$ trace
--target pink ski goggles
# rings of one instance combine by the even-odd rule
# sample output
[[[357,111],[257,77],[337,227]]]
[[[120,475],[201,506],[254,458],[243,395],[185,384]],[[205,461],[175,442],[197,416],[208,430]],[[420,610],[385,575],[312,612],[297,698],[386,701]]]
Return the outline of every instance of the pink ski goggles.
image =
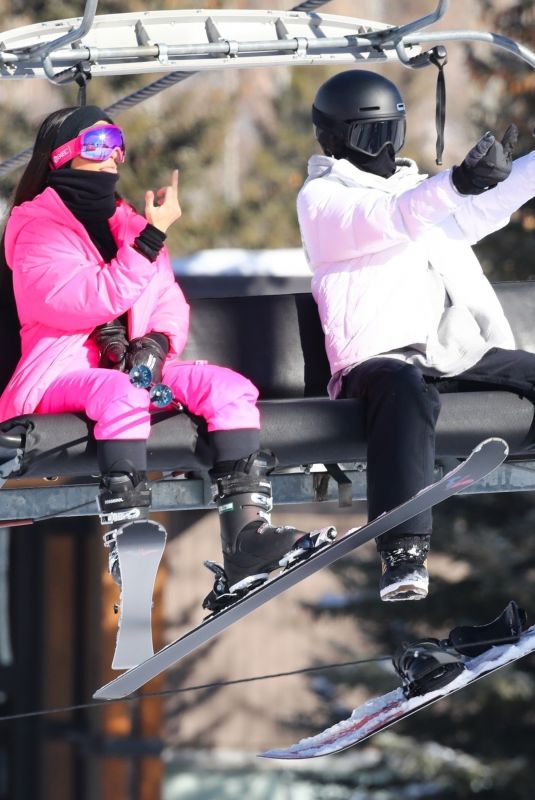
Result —
[[[123,163],[125,159],[125,145],[122,130],[114,125],[101,125],[82,132],[76,137],[52,151],[50,159],[50,165],[52,169],[57,169],[77,156],[93,161],[105,161],[116,152],[118,153],[118,162]]]

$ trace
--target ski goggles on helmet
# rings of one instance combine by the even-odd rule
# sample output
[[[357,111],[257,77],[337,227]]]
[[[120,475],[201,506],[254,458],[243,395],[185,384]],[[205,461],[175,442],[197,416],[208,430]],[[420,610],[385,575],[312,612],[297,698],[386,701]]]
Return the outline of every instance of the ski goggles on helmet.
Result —
[[[357,121],[350,123],[347,135],[346,143],[351,149],[360,151],[374,156],[378,154],[387,143],[391,143],[396,153],[402,148],[405,139],[406,127],[405,117],[396,119],[368,121]]]
[[[114,125],[100,125],[82,132],[75,138],[63,144],[52,152],[50,158],[50,165],[52,169],[57,169],[70,161],[77,156],[93,161],[105,161],[116,152],[118,153],[118,162],[123,163],[125,159],[125,145],[122,130]]]

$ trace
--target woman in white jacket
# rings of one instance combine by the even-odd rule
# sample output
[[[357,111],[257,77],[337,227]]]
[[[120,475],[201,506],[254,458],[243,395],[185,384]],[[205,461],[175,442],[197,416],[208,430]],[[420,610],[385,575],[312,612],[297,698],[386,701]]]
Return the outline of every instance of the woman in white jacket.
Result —
[[[405,137],[405,106],[396,85],[381,76],[361,69],[342,72],[325,82],[316,93],[312,113],[316,136],[324,154],[310,157],[307,180],[298,195],[297,208],[303,242],[313,274],[312,291],[319,308],[332,375],[328,388],[331,397],[359,397],[365,401],[368,445],[368,512],[371,519],[403,502],[432,481],[435,456],[435,428],[440,408],[439,392],[444,378],[491,383],[535,398],[535,355],[516,349],[512,333],[499,302],[470,245],[508,223],[509,215],[535,194],[535,153],[511,161],[519,131],[511,125],[500,142],[487,132],[459,165],[429,178],[419,172],[414,160],[396,158]],[[376,540],[382,563],[380,593],[383,600],[413,600],[428,595],[427,557],[433,518],[429,510]]]

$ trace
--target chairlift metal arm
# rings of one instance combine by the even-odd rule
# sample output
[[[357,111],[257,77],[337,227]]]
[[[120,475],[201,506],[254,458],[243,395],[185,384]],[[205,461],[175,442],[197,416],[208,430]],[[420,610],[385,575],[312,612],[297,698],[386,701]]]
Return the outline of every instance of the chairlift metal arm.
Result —
[[[495,33],[462,29],[457,30],[423,33],[417,35],[411,34],[404,37],[403,42],[405,45],[414,46],[415,44],[424,45],[431,43],[441,43],[449,41],[459,42],[460,41],[470,41],[486,43],[505,50],[512,55],[520,59],[535,69],[535,53],[527,47],[510,38]]]
[[[68,33],[49,43],[37,46],[33,52],[33,55],[41,56],[43,69],[48,79],[56,83],[56,77],[54,74],[50,56],[52,52],[68,45],[84,36],[90,31],[94,21],[99,0],[86,0],[83,14],[81,22],[78,28],[72,30]]]
[[[428,27],[433,24],[444,16],[450,4],[450,0],[439,0],[435,11],[418,19],[406,24],[389,28],[376,36],[386,42],[387,41],[395,43],[402,40],[404,36],[408,35],[424,28]]]

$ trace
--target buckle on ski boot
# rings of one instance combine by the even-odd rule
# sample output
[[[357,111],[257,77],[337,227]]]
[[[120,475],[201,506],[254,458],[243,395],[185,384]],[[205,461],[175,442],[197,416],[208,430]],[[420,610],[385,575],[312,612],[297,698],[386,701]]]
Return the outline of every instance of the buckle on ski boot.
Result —
[[[115,511],[99,514],[100,522],[103,525],[109,525],[122,524],[137,520],[147,520],[149,515],[150,508],[143,509],[145,508],[134,507],[119,511]]]
[[[101,524],[106,525],[124,524],[131,521],[148,519],[151,505],[151,488],[148,484],[143,473],[126,473],[126,472],[102,476],[97,499],[97,505]]]
[[[269,576],[268,573],[261,573],[249,576],[229,587],[228,578],[222,566],[213,561],[205,560],[203,563],[215,576],[214,584],[211,592],[207,595],[203,601],[202,607],[215,613],[227,607],[257,587],[266,582]]]
[[[113,580],[121,590],[122,587],[122,582],[120,570],[119,557],[117,546],[117,536],[121,534],[121,529],[112,529],[103,535],[104,546],[109,550],[108,561],[108,570]],[[118,613],[119,609],[119,604],[114,604],[114,613]]]

